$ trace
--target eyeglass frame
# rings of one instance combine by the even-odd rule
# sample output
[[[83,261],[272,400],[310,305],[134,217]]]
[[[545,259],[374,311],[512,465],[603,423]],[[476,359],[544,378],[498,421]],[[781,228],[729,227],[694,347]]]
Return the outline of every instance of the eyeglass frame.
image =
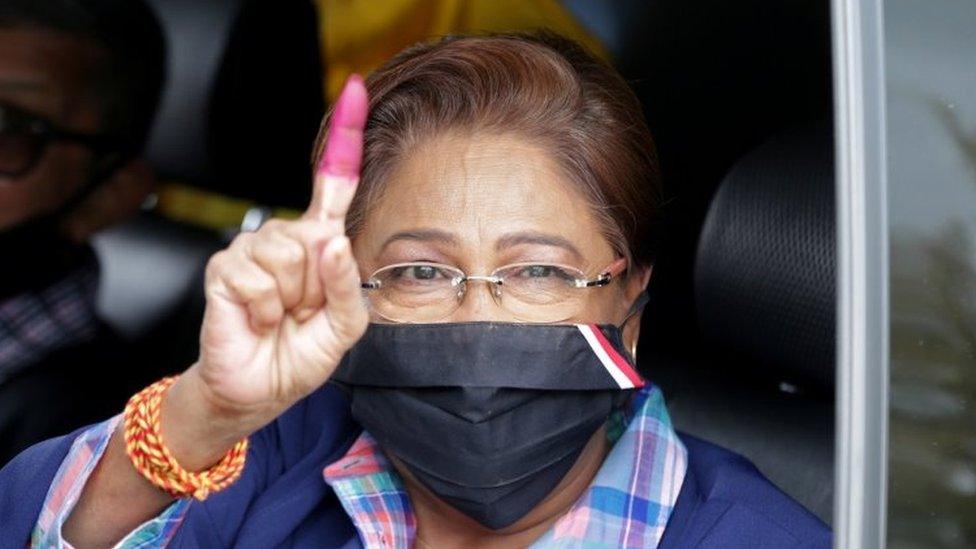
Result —
[[[503,286],[504,278],[496,276],[495,273],[513,267],[519,266],[546,265],[568,267],[568,265],[550,264],[539,262],[521,262],[504,265],[497,268],[487,275],[468,275],[460,268],[451,265],[419,261],[421,262],[405,262],[386,265],[375,270],[368,279],[360,284],[362,290],[375,290],[381,288],[379,280],[373,280],[377,273],[392,268],[424,265],[435,267],[446,267],[461,273],[464,276],[452,278],[452,287],[457,287],[470,281],[481,281],[490,284],[493,290],[492,295],[497,298],[500,294],[499,288]],[[628,261],[625,257],[619,257],[606,267],[600,270],[600,274],[590,279],[573,279],[573,288],[584,289],[607,286],[617,277],[626,271]],[[575,267],[570,268],[582,272],[582,270]]]
[[[26,135],[39,139],[39,143],[23,168],[15,171],[5,171],[0,168],[0,176],[16,179],[30,173],[38,164],[49,146],[53,143],[59,141],[81,144],[90,150],[97,156],[107,156],[115,152],[122,158],[129,152],[124,140],[112,136],[101,134],[92,134],[68,130],[59,126],[42,115],[8,103],[0,102],[0,135],[4,129],[2,125],[5,118],[5,111],[11,111],[24,117],[26,122]]]

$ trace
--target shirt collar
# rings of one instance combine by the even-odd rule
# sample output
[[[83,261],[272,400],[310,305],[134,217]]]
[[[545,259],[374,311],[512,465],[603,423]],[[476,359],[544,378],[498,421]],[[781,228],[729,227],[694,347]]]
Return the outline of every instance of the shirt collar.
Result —
[[[653,547],[659,542],[680,490],[687,467],[687,452],[673,429],[660,389],[651,383],[636,392],[630,403],[608,420],[608,436],[614,444],[593,481],[580,498],[533,546],[549,546],[581,543],[614,546],[632,546]],[[416,519],[402,481],[372,436],[364,431],[343,457],[324,468],[323,477],[332,488],[358,531],[365,547],[413,547],[416,530]]]
[[[81,254],[76,264],[57,281],[43,288],[26,291],[0,299],[0,383],[37,363],[58,350],[88,342],[97,335],[99,324],[96,312],[96,294],[99,276],[97,260],[91,250]]]

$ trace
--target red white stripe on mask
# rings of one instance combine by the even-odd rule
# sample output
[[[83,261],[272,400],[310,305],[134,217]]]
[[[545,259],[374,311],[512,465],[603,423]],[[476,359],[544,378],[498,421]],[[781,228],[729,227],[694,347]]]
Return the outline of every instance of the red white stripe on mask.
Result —
[[[645,382],[630,364],[611,344],[595,324],[576,324],[577,327],[590,346],[593,351],[607,371],[622,389],[638,388],[644,386]]]

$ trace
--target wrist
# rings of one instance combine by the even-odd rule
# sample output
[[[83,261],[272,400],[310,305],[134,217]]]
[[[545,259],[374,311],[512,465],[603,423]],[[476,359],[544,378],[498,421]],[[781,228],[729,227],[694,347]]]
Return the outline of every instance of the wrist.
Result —
[[[208,397],[208,390],[196,373],[195,367],[190,367],[167,391],[160,406],[160,433],[164,443],[178,463],[187,471],[202,471],[214,465],[239,441],[248,436],[263,425],[253,414],[247,414],[220,406]]]

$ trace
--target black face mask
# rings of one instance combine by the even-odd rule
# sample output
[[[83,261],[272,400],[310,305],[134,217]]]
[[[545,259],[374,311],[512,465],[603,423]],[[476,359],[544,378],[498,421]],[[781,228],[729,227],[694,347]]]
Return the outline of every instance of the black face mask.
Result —
[[[0,269],[0,301],[16,294],[45,287],[64,276],[68,271],[87,259],[91,252],[87,247],[75,244],[63,236],[59,226],[60,218],[49,214],[0,232],[0,255],[8,259],[3,269]]]
[[[500,529],[515,523],[549,494],[571,468],[590,438],[635,388],[644,385],[622,345],[620,330],[614,326],[578,325],[536,325],[479,322],[455,324],[372,324],[331,378],[350,393],[353,417],[393,456],[438,497],[490,529]]]
[[[37,217],[0,231],[0,256],[11,260],[0,272],[0,300],[25,292],[43,288],[53,283],[83,262],[91,261],[92,251],[90,247],[72,242],[65,234],[61,226],[69,214],[103,182],[132,156],[115,155],[100,159],[91,166],[86,181],[72,197],[54,211]]]

